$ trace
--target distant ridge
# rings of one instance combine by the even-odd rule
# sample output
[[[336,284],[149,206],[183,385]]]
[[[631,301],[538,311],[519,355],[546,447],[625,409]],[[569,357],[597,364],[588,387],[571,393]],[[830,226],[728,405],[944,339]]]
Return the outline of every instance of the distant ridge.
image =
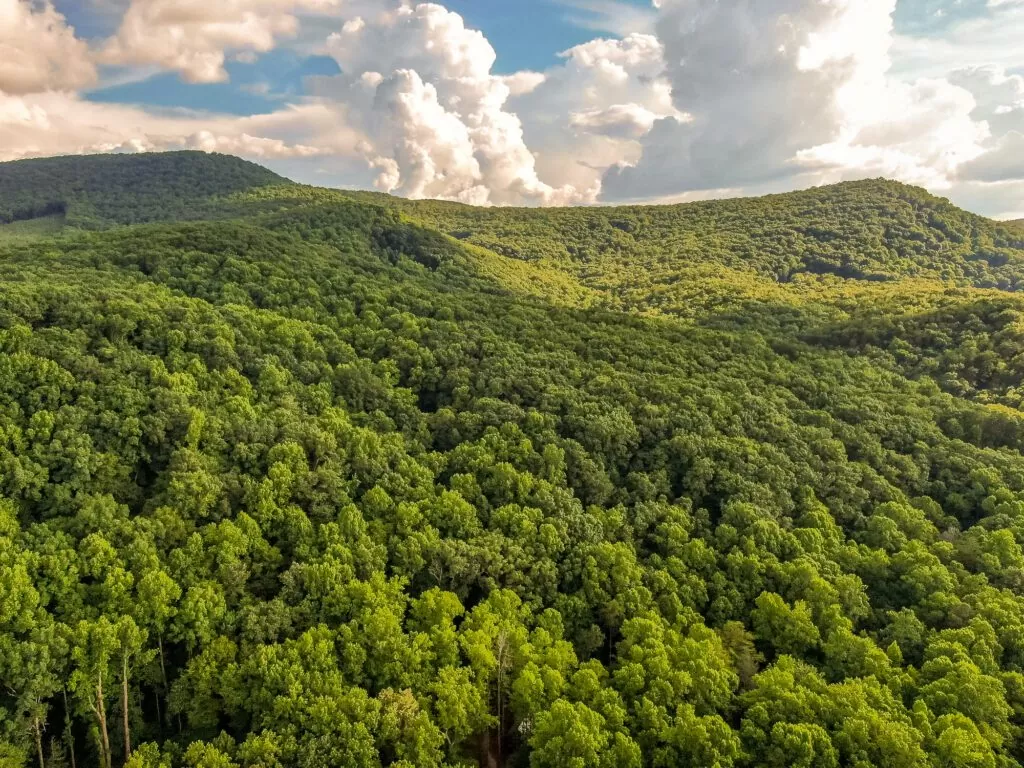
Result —
[[[86,229],[102,229],[112,225],[200,218],[211,214],[209,200],[261,187],[289,182],[266,168],[233,156],[192,151],[160,153],[89,155],[20,160],[0,164],[0,224],[65,214],[67,226]]]
[[[924,189],[884,179],[871,179],[765,196],[666,205],[545,209],[479,209],[451,203],[400,200],[393,203],[415,218],[461,240],[514,258],[558,263],[596,285],[607,285],[607,275],[641,272],[626,282],[637,288],[636,279],[670,292],[683,274],[697,266],[736,269],[786,284],[801,275],[828,275],[848,279],[887,281],[908,277],[925,277],[1014,290],[1024,286],[1024,240],[1020,229],[963,210]]]
[[[379,193],[318,188],[294,183],[258,165],[233,156],[187,151],[164,153],[79,156],[0,162],[0,235],[23,238],[62,229],[99,230],[121,225],[253,217],[327,205],[317,216],[327,222],[337,214],[346,222],[354,204],[365,208],[362,219],[375,220],[374,208],[419,224],[421,236],[442,236],[509,260],[542,264],[570,277],[584,289],[615,293],[628,306],[689,314],[689,289],[696,269],[720,277],[727,271],[750,276],[777,285],[814,276],[886,283],[906,278],[936,279],[980,288],[1024,289],[1024,229],[1017,224],[994,221],[963,210],[924,189],[880,178],[846,182],[780,194],[677,204],[542,208],[476,207],[443,201],[406,199]]]

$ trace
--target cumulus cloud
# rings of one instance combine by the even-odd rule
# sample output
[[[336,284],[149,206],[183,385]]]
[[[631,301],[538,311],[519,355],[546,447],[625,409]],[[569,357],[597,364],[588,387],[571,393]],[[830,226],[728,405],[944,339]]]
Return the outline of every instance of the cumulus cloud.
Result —
[[[972,115],[978,119],[987,121],[996,136],[1011,130],[1024,130],[1024,76],[1008,74],[1002,67],[991,65],[978,67],[964,68],[953,71],[948,78],[953,83],[970,92],[974,98],[976,103]]]
[[[991,183],[983,182],[963,182],[957,185],[955,199],[958,204],[971,211],[981,211],[994,218],[1014,220],[1024,219],[1024,180],[1011,180],[1011,181]]]
[[[650,32],[654,24],[655,14],[651,8],[644,8],[623,0],[556,0],[562,5],[567,7],[567,18],[577,26],[599,32],[625,36],[635,33]],[[651,5],[656,8],[659,3],[655,0]]]
[[[356,148],[374,170],[379,189],[416,197],[439,197],[486,204],[559,204],[572,202],[702,198],[722,192],[777,190],[844,179],[883,175],[954,193],[970,184],[976,199],[979,185],[1015,179],[1024,111],[1024,78],[992,66],[911,79],[900,78],[890,58],[900,44],[892,29],[896,0],[771,0],[725,3],[714,0],[660,0],[642,28],[616,39],[597,39],[563,52],[562,63],[545,71],[494,76],[495,52],[485,37],[439,4],[407,4],[352,16],[327,45],[344,74],[320,80],[316,94],[365,139]],[[599,11],[610,3],[574,1],[573,5]],[[1016,19],[1017,4],[999,12]]]
[[[56,92],[22,96],[0,96],[0,162],[38,156],[124,151],[128,152],[191,149],[232,153],[259,160],[276,160],[352,154],[361,136],[338,130],[337,114],[317,104],[296,107],[265,115],[242,117],[201,114],[155,114],[136,107],[91,102],[73,94]]]
[[[997,66],[974,66],[934,76],[902,79],[890,58],[899,47],[893,32],[894,0],[768,0],[758,3],[721,3],[714,0],[663,0],[657,30],[675,108],[689,117],[670,116],[657,120],[641,139],[638,159],[611,168],[604,176],[602,200],[671,198],[729,188],[756,192],[881,175],[957,195],[983,200],[979,185],[993,183],[1024,179],[1020,164],[1024,126],[1024,79]],[[599,114],[579,115],[588,122],[601,122]]]
[[[76,38],[74,31],[48,1],[41,4],[23,0],[0,0],[0,93],[20,95],[56,89],[73,90],[92,84],[96,78],[96,71],[90,58],[86,44]]]
[[[115,35],[108,41],[101,54],[104,63],[126,65],[155,65],[179,72],[185,80],[195,83],[209,83],[227,80],[225,61],[229,51],[245,59],[255,52],[266,52],[274,48],[279,38],[296,36],[299,26],[297,11],[327,11],[338,8],[340,0],[132,0]]]
[[[581,199],[581,192],[571,185],[551,186],[539,178],[534,157],[524,141],[522,122],[505,107],[513,91],[523,94],[537,88],[541,80],[534,74],[508,78],[492,74],[496,53],[482,33],[467,28],[461,17],[436,4],[423,3],[351,19],[328,40],[326,51],[337,60],[344,74],[317,80],[316,93],[323,100],[343,105],[347,121],[367,137],[360,149],[368,162],[379,171],[375,184],[379,189],[418,198],[445,198],[480,204],[563,204]]]
[[[876,111],[850,123],[850,129],[839,140],[798,152],[797,160],[806,168],[820,171],[819,181],[882,176],[928,187],[933,190],[946,190],[951,187],[961,165],[983,154],[990,132],[987,123],[972,118],[975,102],[970,92],[943,79],[928,79],[909,84],[893,81],[881,85],[876,95]]]
[[[950,80],[971,93],[975,100],[973,115],[990,127],[992,136],[985,146],[984,151],[958,169],[957,177],[960,181],[993,183],[1019,180],[1024,181],[1024,77],[1008,74],[999,66],[986,66],[958,70],[950,74]]]
[[[875,86],[887,67],[886,51],[895,0],[767,0],[757,3],[720,3],[713,0],[663,0],[656,33],[665,50],[666,71],[676,109],[692,116],[687,122],[671,116],[658,122],[643,142],[643,153],[639,163],[614,169],[605,176],[605,191],[608,198],[639,198],[695,190],[763,183],[794,172],[795,159],[799,151],[836,140],[844,126],[845,108]]]
[[[998,139],[993,146],[984,154],[965,165],[960,175],[962,179],[989,182],[1024,180],[1024,132],[1011,131]]]
[[[596,39],[561,53],[563,63],[547,71],[536,87],[512,97],[508,105],[523,119],[526,139],[537,155],[537,167],[543,177],[570,184],[582,191],[584,200],[595,200],[601,188],[601,178],[605,170],[616,163],[638,160],[642,151],[640,141],[659,119],[672,116],[682,120],[688,119],[673,104],[670,82],[662,76],[665,66],[663,46],[655,35],[636,33],[620,39]]]
[[[451,199],[478,204],[550,205],[625,200],[685,200],[783,189],[879,174],[927,186],[990,212],[1013,213],[1020,204],[1004,202],[1024,185],[1024,80],[1017,41],[1024,26],[1024,1],[991,3],[987,16],[951,23],[944,37],[913,40],[893,34],[894,0],[661,0],[630,17],[616,0],[561,0],[562,4],[619,37],[596,39],[564,51],[558,64],[542,72],[494,73],[496,54],[486,37],[440,4],[397,0],[107,0],[123,10],[117,34],[96,48],[100,63],[137,67],[128,74],[169,68],[193,83],[224,80],[226,60],[248,61],[288,39],[300,50],[332,55],[343,73],[311,80],[311,94],[292,107],[248,118],[95,104],[73,93],[97,79],[88,49],[47,0],[0,0],[0,159],[61,153],[189,148],[238,154],[276,166],[295,164],[332,182],[367,185],[410,197]],[[338,19],[328,39],[322,31],[324,18]]]
[[[604,108],[593,108],[571,113],[569,117],[569,126],[600,135],[605,135],[613,137],[638,139],[650,131],[659,115],[636,103],[610,105]]]
[[[501,77],[502,82],[507,86],[511,97],[523,96],[533,92],[545,82],[547,78],[544,73],[532,71],[521,71],[510,75],[506,75]]]

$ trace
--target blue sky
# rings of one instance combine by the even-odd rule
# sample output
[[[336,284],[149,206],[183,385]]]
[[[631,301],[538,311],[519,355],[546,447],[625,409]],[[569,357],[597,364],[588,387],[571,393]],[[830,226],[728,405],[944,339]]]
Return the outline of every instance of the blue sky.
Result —
[[[615,12],[630,7],[639,15],[651,13],[651,0],[618,0],[609,3],[566,0],[450,0],[443,5],[462,16],[468,25],[483,32],[497,53],[496,73],[506,74],[524,70],[544,70],[559,63],[559,53],[603,34],[615,34]],[[163,107],[178,106],[194,109],[226,110],[239,114],[276,107],[279,102],[304,93],[304,75],[336,73],[338,66],[325,56],[309,56],[289,50],[275,50],[254,64],[229,63],[230,84],[188,85],[171,73],[157,73],[145,81],[93,90],[90,97],[99,101],[127,101]],[[894,17],[897,32],[941,39],[944,31],[959,21],[991,16],[990,0],[898,0]],[[120,17],[102,4],[85,0],[56,0],[55,5],[83,37],[101,38],[114,33]],[[253,92],[254,86],[270,85],[271,96]]]
[[[557,62],[557,53],[593,38],[604,15],[588,8],[586,3],[575,3],[570,0],[452,0],[443,4],[462,16],[470,26],[483,31],[499,55],[497,69],[502,72],[545,68]],[[109,4],[87,0],[57,0],[53,3],[82,36],[98,38],[113,34],[119,21],[115,0],[108,0]],[[615,5],[647,11],[651,8],[651,0],[622,0]],[[601,3],[594,3],[593,8],[601,8]]]
[[[504,74],[525,70],[544,70],[559,63],[559,53],[601,35],[617,33],[616,14],[626,8],[634,9],[638,17],[651,13],[651,0],[619,0],[610,3],[563,0],[450,0],[444,5],[464,18],[468,26],[482,31],[498,54],[494,72]],[[89,97],[97,101],[142,103],[162,107],[217,110],[243,114],[276,108],[280,102],[304,94],[305,76],[338,72],[338,66],[327,57],[277,49],[261,57],[255,64],[229,63],[230,83],[189,85],[172,73],[156,73],[146,80],[92,90]],[[941,39],[944,31],[957,22],[992,15],[989,0],[899,0],[894,16],[896,32]],[[87,0],[57,0],[56,6],[83,37],[103,38],[116,31],[119,15]],[[269,93],[260,92],[269,85]]]
[[[447,3],[447,7],[463,16],[469,24],[483,32],[498,53],[497,70],[504,73],[527,69],[545,69],[558,63],[558,53],[595,37],[595,29],[584,25],[588,20],[596,21],[601,17],[582,8],[556,0],[459,0]],[[651,7],[649,0],[623,0],[621,6],[631,6],[643,11]]]
[[[230,63],[227,68],[231,78],[229,84],[185,84],[175,74],[157,73],[146,80],[92,90],[89,97],[97,101],[142,103],[162,107],[178,106],[193,109],[224,110],[239,114],[275,109],[280,102],[304,94],[304,75],[337,73],[338,66],[328,57],[301,54],[294,51],[277,50],[264,55],[256,64]],[[463,17],[468,25],[483,32],[497,53],[495,73],[508,74],[523,70],[543,70],[558,64],[561,52],[608,32],[604,14],[587,8],[586,4],[562,0],[450,0],[445,6]],[[100,38],[110,35],[116,30],[119,18],[115,13],[103,13],[82,0],[58,0],[55,4],[82,35]],[[632,7],[641,13],[651,10],[650,0],[619,0],[618,7]],[[255,86],[270,86],[270,95],[252,92]]]
[[[587,204],[626,201],[667,201],[770,192],[863,176],[887,176],[922,185],[991,216],[1024,214],[1024,0],[662,0],[657,8],[650,0],[450,0],[432,5],[409,0],[236,0],[230,4],[167,0],[13,0],[18,10],[9,30],[0,26],[0,44],[14,52],[14,68],[0,67],[0,160],[62,152],[128,151],[196,148],[242,154],[299,180],[490,204]]]

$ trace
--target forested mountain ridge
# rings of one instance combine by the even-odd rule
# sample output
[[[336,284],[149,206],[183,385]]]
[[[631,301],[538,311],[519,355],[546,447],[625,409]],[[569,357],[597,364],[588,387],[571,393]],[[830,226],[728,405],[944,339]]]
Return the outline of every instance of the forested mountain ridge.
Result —
[[[262,167],[234,157],[190,151],[131,155],[101,155],[46,158],[0,163],[0,225],[57,215],[66,217],[68,226],[85,229],[102,229],[113,225],[200,218],[218,213],[213,201],[228,195],[269,185],[285,183],[283,178]]]
[[[442,202],[401,200],[368,193],[348,193],[310,188],[275,187],[253,195],[295,201],[325,201],[344,197],[390,205],[451,236],[517,259],[554,263],[574,272],[583,282],[621,287],[624,281],[639,279],[632,271],[643,271],[652,286],[679,281],[679,271],[704,263],[749,272],[784,283],[803,275],[827,275],[868,280],[889,280],[917,276],[1013,290],[1024,284],[1024,237],[1017,229],[965,212],[921,189],[894,182],[870,179],[786,194],[676,205],[545,209],[484,208]]]
[[[144,214],[48,215],[7,225],[0,247],[0,765],[261,766],[843,766],[1012,767],[1024,761],[1024,419],[1020,408],[1024,303],[1012,275],[1022,250],[1008,229],[903,186],[871,181],[757,200],[645,209],[488,210],[294,186],[218,157],[196,156],[203,170],[229,180],[193,204],[180,185],[145,180],[146,157],[115,160],[166,211],[163,222],[117,227]],[[811,269],[829,258],[856,269]]]

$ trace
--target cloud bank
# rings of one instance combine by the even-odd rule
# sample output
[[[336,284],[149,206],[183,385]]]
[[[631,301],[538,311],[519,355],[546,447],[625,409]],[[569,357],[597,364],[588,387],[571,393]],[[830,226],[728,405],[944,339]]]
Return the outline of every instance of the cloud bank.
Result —
[[[228,78],[224,65],[228,53],[267,52],[275,47],[280,38],[294,37],[298,33],[299,23],[296,13],[305,10],[328,12],[338,8],[340,0],[131,0],[116,35],[108,41],[102,50],[101,59],[104,63],[124,65],[155,65],[179,72],[183,78],[192,83],[223,82]]]
[[[23,0],[0,0],[0,93],[16,96],[54,89],[77,89],[91,85],[96,79],[96,69],[90,57],[87,44],[78,39],[62,15],[57,12],[49,2],[35,6]]]
[[[670,200],[778,190],[880,174],[927,186],[961,201],[979,201],[985,212],[1010,215],[1024,209],[1024,75],[1024,52],[1008,41],[1024,29],[1024,2],[991,3],[984,16],[955,22],[943,37],[909,38],[892,30],[896,0],[663,0],[626,19],[613,0],[572,0],[569,12],[629,22],[596,24],[617,33],[564,50],[558,64],[542,72],[495,73],[496,52],[485,36],[441,4],[386,0],[124,0],[119,23],[108,39],[83,41],[48,1],[0,0],[0,159],[66,152],[131,151],[187,147],[236,153],[303,174],[329,169],[332,179],[413,197],[435,197],[479,204],[551,205],[642,200]],[[280,45],[299,45],[334,58],[342,74],[310,78],[306,94],[270,114],[243,117],[94,103],[81,93],[105,73],[155,68],[194,83],[223,82],[228,58],[251,61]]]

